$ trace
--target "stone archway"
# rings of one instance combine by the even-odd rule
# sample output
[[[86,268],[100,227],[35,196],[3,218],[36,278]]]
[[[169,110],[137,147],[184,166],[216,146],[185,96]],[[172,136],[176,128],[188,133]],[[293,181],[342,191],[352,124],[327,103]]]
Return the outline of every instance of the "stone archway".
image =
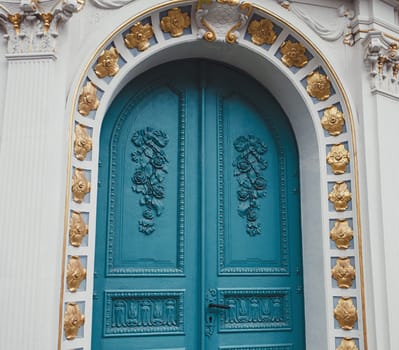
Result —
[[[334,349],[342,343],[355,343],[359,349],[367,349],[365,334],[362,258],[358,194],[355,124],[350,104],[341,83],[330,65],[314,45],[285,21],[267,10],[258,6],[221,3],[200,6],[192,1],[173,1],[139,13],[120,26],[99,46],[77,82],[71,102],[71,144],[68,180],[71,191],[67,201],[68,229],[65,233],[63,288],[64,292],[60,312],[64,330],[60,330],[59,345],[60,349],[75,348],[90,349],[91,315],[95,236],[99,133],[104,115],[116,94],[130,81],[142,72],[163,62],[190,57],[209,58],[233,65],[245,71],[267,88],[278,100],[289,118],[297,139],[299,149],[302,197],[302,219],[307,348],[311,350],[323,348]],[[355,281],[331,277],[331,269],[337,265],[349,272],[356,266]],[[348,323],[342,316],[344,310],[353,316]],[[175,18],[181,25],[179,30],[170,25]],[[70,325],[72,317],[79,321],[74,326]],[[227,17],[229,21],[218,21],[219,16]],[[336,235],[348,238],[336,240]],[[207,16],[203,10],[209,5]]]

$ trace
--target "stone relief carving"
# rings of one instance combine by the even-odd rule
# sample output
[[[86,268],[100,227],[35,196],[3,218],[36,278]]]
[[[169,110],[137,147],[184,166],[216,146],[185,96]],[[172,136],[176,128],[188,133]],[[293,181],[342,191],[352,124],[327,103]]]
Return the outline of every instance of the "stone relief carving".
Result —
[[[348,220],[336,220],[334,226],[330,232],[330,237],[335,243],[337,248],[340,249],[348,249],[350,245],[351,240],[353,239],[354,235],[353,231],[349,224]]]
[[[345,123],[345,119],[344,115],[341,111],[340,112],[336,106],[332,106],[324,110],[322,119],[321,120],[322,127],[332,136],[336,136],[340,135],[343,131],[343,130]]]
[[[55,49],[58,30],[61,24],[67,22],[74,14],[82,9],[86,0],[80,0],[50,1],[44,4],[34,0],[22,0],[18,7],[14,4],[6,3],[0,4],[0,23],[6,32],[5,37],[8,42],[8,52],[11,54],[26,53],[53,52]]]
[[[78,111],[81,115],[85,116],[89,115],[90,112],[97,109],[99,105],[99,101],[97,97],[97,89],[95,85],[91,82],[88,82],[82,89],[82,91],[79,97],[78,106]]]
[[[140,51],[145,51],[150,45],[149,41],[154,35],[153,30],[150,24],[148,23],[144,25],[139,22],[130,28],[130,32],[126,35],[124,40],[125,44],[128,48],[136,48]]]
[[[332,170],[335,175],[340,175],[345,173],[346,171],[347,166],[350,160],[350,158],[349,151],[346,149],[344,144],[336,144],[331,147],[331,149],[328,154],[326,159],[328,164],[331,166]]]
[[[64,329],[65,335],[67,340],[72,340],[76,338],[78,334],[80,327],[84,324],[85,320],[85,316],[81,312],[79,305],[73,302],[71,302],[66,305],[66,309],[64,317]]]
[[[85,173],[83,170],[79,169],[75,169],[75,170],[72,181],[72,186],[71,188],[73,196],[73,200],[77,203],[82,203],[84,199],[85,196],[90,192],[91,186],[90,182],[86,179]]]
[[[81,161],[85,160],[85,159],[87,155],[92,149],[92,140],[88,133],[87,129],[84,125],[77,124],[75,127],[74,153],[77,159]]]
[[[85,222],[81,213],[72,211],[72,212],[69,224],[69,236],[70,244],[75,247],[79,247],[80,246],[83,239],[88,233],[89,226],[88,228],[88,226]]]
[[[351,265],[350,258],[338,258],[335,265],[332,270],[332,277],[337,281],[338,285],[339,288],[343,288],[347,289],[351,287],[356,275],[354,267]]]
[[[281,45],[280,50],[282,55],[281,59],[284,64],[289,68],[294,66],[298,68],[303,68],[308,63],[308,59],[306,55],[306,48],[301,44],[297,42],[292,42],[288,40]]]
[[[348,204],[351,200],[352,198],[352,194],[349,190],[347,185],[346,182],[336,182],[333,187],[332,191],[329,193],[329,197],[328,198],[333,204],[336,211],[344,211],[348,209]]]
[[[86,270],[83,266],[78,256],[72,256],[69,260],[67,270],[66,281],[67,279],[67,286],[70,292],[76,292],[79,288],[82,281],[86,279]]]
[[[102,51],[102,52],[98,58],[97,63],[94,69],[96,74],[100,78],[104,78],[108,76],[112,77],[116,75],[119,71],[119,63],[118,65],[119,53],[115,47],[111,47],[110,49]]]
[[[257,45],[261,45],[265,44],[270,45],[274,43],[277,38],[277,35],[273,28],[273,22],[268,19],[263,19],[259,20],[253,20],[248,27],[248,32],[251,36],[251,41]]]
[[[357,310],[353,302],[352,298],[348,297],[343,297],[339,299],[339,300],[337,305],[334,310],[334,316],[343,330],[352,330],[355,324],[358,319]]]
[[[327,100],[331,95],[331,83],[327,75],[321,73],[317,71],[314,71],[307,76],[307,83],[306,90],[310,96],[316,98],[321,101]]]
[[[164,32],[169,33],[173,37],[178,37],[184,34],[184,29],[190,28],[191,23],[191,19],[187,12],[182,12],[180,8],[173,8],[168,11],[167,16],[162,17],[160,24],[161,28]]]

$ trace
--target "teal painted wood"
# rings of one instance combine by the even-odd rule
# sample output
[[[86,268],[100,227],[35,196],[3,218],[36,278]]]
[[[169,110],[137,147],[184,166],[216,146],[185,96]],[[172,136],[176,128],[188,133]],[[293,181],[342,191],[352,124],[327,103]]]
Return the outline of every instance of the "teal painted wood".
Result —
[[[92,349],[175,349],[212,350],[220,348],[241,349],[305,350],[305,342],[302,277],[298,158],[295,140],[288,121],[278,104],[268,92],[241,72],[209,61],[186,61],[166,64],[150,71],[127,85],[115,99],[103,123],[101,134],[92,340]]]

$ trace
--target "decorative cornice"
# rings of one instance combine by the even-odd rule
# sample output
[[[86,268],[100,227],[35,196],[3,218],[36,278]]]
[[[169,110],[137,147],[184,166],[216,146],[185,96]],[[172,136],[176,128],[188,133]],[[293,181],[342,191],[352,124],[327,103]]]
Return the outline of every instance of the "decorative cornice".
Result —
[[[368,34],[364,41],[365,52],[364,59],[367,66],[369,67],[370,75],[371,88],[373,92],[380,92],[388,93],[399,98],[399,84],[398,80],[399,66],[399,45],[397,42],[390,40],[381,32],[376,31],[368,33]]]
[[[4,36],[8,42],[8,53],[14,55],[36,53],[34,54],[43,53],[47,55],[55,51],[56,41],[60,24],[67,22],[73,14],[81,10],[85,4],[85,0],[70,0],[60,1],[54,0],[44,4],[39,3],[34,0],[22,0],[19,4],[13,8],[7,3],[8,8],[0,2],[0,28],[3,28],[5,32]],[[13,56],[6,56],[10,59]]]

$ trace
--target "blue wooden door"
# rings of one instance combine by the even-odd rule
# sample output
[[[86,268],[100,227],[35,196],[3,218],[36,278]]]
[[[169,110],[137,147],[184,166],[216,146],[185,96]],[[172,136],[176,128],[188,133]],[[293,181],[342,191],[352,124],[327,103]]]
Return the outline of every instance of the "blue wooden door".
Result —
[[[265,350],[305,350],[302,280],[298,158],[294,137],[287,119],[278,104],[266,90],[242,73],[222,65],[206,61],[181,61],[167,64],[152,70],[125,87],[114,101],[103,123],[101,139],[93,312],[92,349],[144,350],[179,349],[195,350],[238,349]]]

